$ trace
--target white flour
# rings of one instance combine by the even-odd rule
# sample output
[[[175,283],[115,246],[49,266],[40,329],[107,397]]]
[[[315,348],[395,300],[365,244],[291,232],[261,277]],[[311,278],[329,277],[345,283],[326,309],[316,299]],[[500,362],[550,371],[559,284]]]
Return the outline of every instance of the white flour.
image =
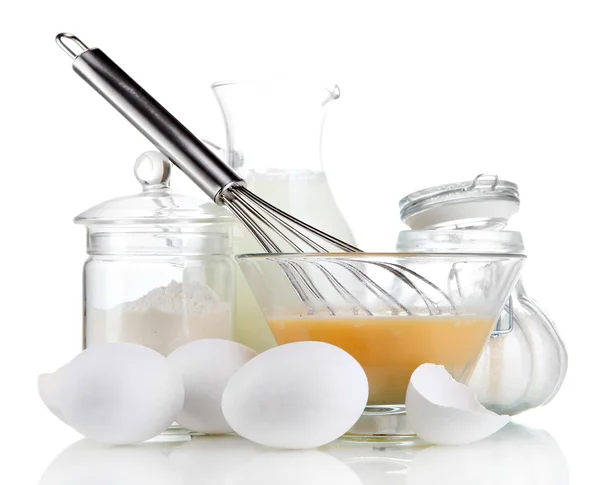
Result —
[[[233,335],[230,304],[220,300],[219,296],[207,286],[198,282],[184,284],[173,281],[167,285],[155,288],[137,300],[123,303],[109,309],[88,308],[86,314],[86,347],[105,342],[128,342],[140,344],[152,348],[165,355],[186,342],[202,338],[222,338],[231,339]]]

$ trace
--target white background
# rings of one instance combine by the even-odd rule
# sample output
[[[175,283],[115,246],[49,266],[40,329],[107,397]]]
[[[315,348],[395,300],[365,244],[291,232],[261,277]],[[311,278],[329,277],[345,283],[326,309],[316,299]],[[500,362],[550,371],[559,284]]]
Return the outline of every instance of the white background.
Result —
[[[599,430],[596,406],[600,348],[598,297],[598,165],[600,151],[600,3],[593,1],[354,1],[287,2],[243,1],[93,2],[3,2],[0,8],[0,75],[2,163],[0,244],[2,259],[1,368],[2,384],[2,473],[18,470],[22,477],[12,483],[35,483],[52,456],[77,437],[44,410],[36,395],[36,374],[56,368],[80,350],[81,268],[86,257],[84,229],[71,224],[74,215],[102,200],[138,191],[131,167],[138,154],[152,147],[70,69],[70,60],[53,42],[59,31],[72,31],[89,45],[100,47],[198,135],[220,142],[224,140],[223,122],[209,86],[214,80],[298,76],[340,84],[342,97],[331,109],[325,131],[324,162],[339,203],[364,249],[392,250],[400,225],[396,202],[411,191],[441,183],[467,180],[484,171],[518,183],[522,194],[521,212],[512,228],[523,230],[529,258],[525,274],[526,289],[555,317],[570,353],[570,371],[560,395],[546,408],[523,415],[520,420],[551,431],[571,464],[572,483],[581,483],[595,469],[593,447]],[[187,193],[199,192],[178,173],[171,185]]]

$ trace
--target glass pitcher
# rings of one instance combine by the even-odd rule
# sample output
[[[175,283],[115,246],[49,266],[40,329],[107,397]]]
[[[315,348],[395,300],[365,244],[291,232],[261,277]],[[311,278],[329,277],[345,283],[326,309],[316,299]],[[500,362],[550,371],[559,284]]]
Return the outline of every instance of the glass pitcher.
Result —
[[[298,82],[255,81],[251,82],[218,82],[211,85],[223,114],[226,130],[227,145],[224,159],[246,179],[249,188],[264,199],[296,217],[351,244],[355,244],[353,235],[334,198],[321,162],[321,138],[327,107],[341,96],[338,86],[329,89],[317,84]],[[259,351],[272,347],[275,342],[243,275],[239,272],[238,279],[235,325],[236,340]],[[234,232],[234,250],[235,254],[264,252],[243,226],[238,223]]]
[[[480,402],[487,408],[499,413],[512,415],[548,403],[560,389],[567,370],[567,352],[552,320],[526,293],[521,279],[517,284],[502,313],[500,320],[469,381],[469,386],[475,391]],[[497,179],[496,175],[483,174],[468,182],[455,183],[429,188],[409,195],[400,201],[401,220],[413,230],[399,232],[396,250],[404,252],[484,253],[512,254],[525,252],[520,232],[504,230],[510,217],[518,212],[520,202],[517,184]]]

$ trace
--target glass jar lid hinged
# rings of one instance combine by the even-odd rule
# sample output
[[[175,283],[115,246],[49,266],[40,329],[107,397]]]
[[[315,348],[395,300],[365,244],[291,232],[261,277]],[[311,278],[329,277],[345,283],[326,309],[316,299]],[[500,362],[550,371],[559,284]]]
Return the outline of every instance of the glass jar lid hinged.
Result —
[[[505,227],[510,217],[518,212],[520,203],[518,187],[515,183],[499,179],[496,174],[480,174],[472,181],[447,184],[433,187],[412,193],[401,199],[399,203],[401,220],[414,230],[427,229],[501,229]]]

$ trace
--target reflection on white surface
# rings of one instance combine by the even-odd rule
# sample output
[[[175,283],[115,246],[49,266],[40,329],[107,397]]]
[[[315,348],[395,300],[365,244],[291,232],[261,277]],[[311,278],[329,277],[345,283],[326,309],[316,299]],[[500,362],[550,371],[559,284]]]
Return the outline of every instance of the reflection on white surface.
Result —
[[[234,436],[216,436],[212,437],[202,437],[180,444],[175,444],[168,458],[171,465],[177,470],[181,477],[183,485],[202,484],[218,485],[229,483],[228,478],[235,470],[262,453],[264,448],[244,439]]]
[[[111,447],[91,442],[87,440],[81,440],[65,449],[47,468],[39,484],[44,485],[105,485],[112,484],[117,485],[134,484],[157,485],[178,485],[183,484],[179,473],[168,460],[169,447],[161,443],[147,443],[135,446],[119,446]]]
[[[545,431],[511,423],[497,433],[482,441],[468,445],[458,446],[439,446],[403,447],[386,444],[373,444],[368,448],[363,444],[359,445],[349,442],[337,442],[327,447],[326,451],[343,461],[358,475],[364,485],[383,485],[392,484],[401,485],[473,484],[498,485],[568,485],[568,466],[565,458],[553,437]]]
[[[242,466],[237,468],[227,483],[233,485],[316,485],[362,485],[359,477],[344,463],[330,455],[317,450],[273,450],[264,453]]]
[[[193,484],[226,485],[275,485],[422,485],[455,484],[568,485],[568,469],[566,461],[557,443],[547,432],[513,424],[509,425],[488,439],[471,445],[451,447],[431,446],[406,447],[392,444],[336,442],[319,450],[289,451],[268,449],[234,436],[204,437],[184,442],[163,443],[155,442],[125,447],[108,447],[82,440],[65,449],[47,468],[38,485],[130,485],[134,484],[155,485],[189,485]]]

